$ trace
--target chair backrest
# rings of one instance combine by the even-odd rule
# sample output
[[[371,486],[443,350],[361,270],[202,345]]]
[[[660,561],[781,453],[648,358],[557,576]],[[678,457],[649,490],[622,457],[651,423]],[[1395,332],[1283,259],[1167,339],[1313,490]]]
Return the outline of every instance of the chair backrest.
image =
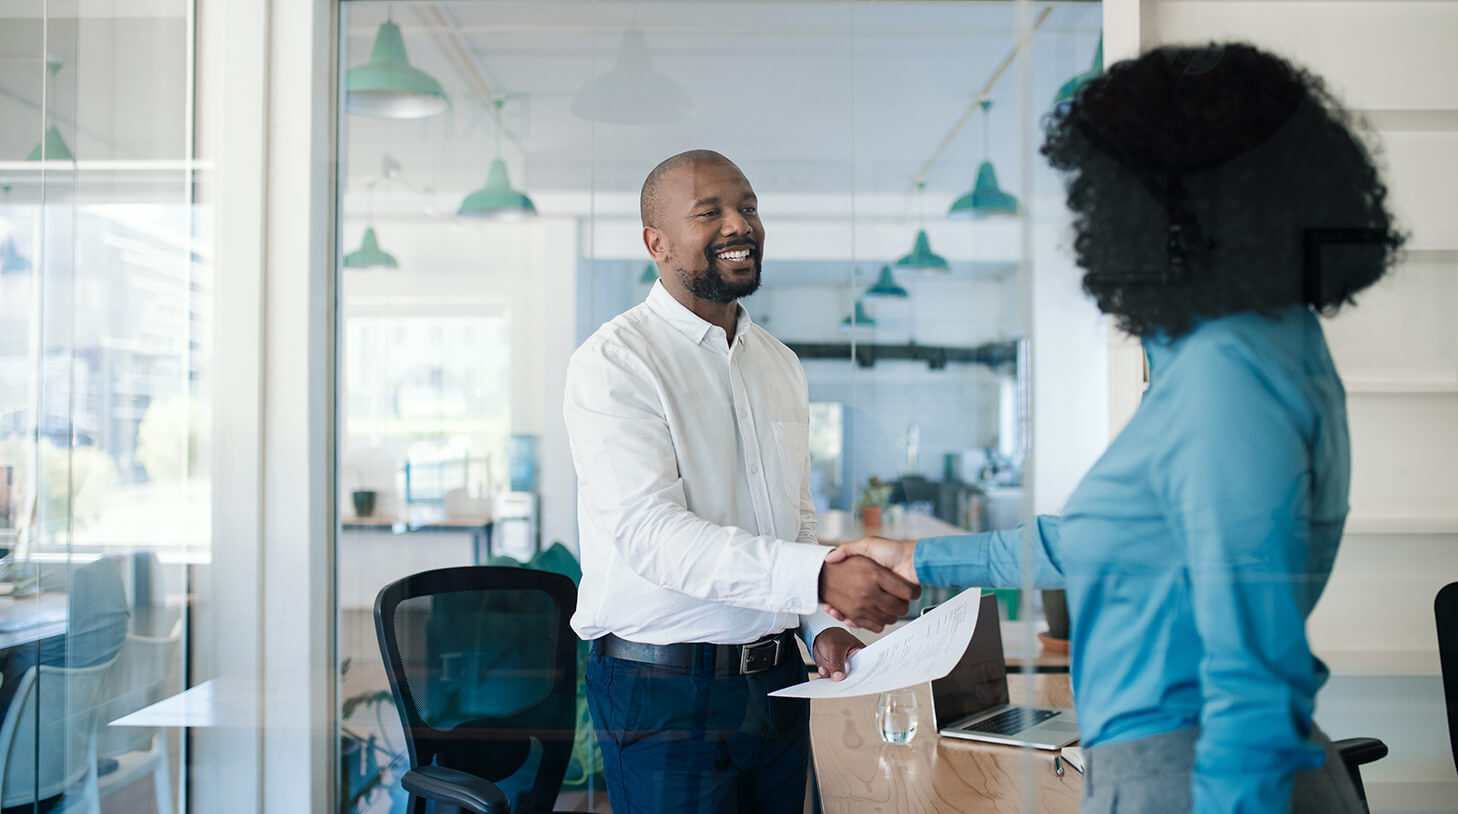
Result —
[[[181,630],[172,636],[161,639],[128,634],[103,690],[98,713],[97,753],[99,757],[109,757],[150,748],[157,727],[109,726],[110,722],[161,700],[167,695],[167,680],[177,662]]]
[[[1458,768],[1458,581],[1442,587],[1435,598],[1435,616],[1441,669],[1450,737],[1450,746],[1456,770]]]
[[[78,669],[42,665],[30,668],[19,678],[19,686],[0,726],[0,804],[6,807],[25,804],[59,795],[83,777],[94,762],[94,743],[98,707],[103,686],[114,661]]]
[[[467,566],[417,573],[384,587],[375,603],[376,629],[392,691],[404,728],[411,767],[435,765],[471,773],[496,783],[530,775],[513,803],[513,811],[550,811],[567,768],[575,735],[577,674],[576,638],[568,624],[576,603],[576,587],[568,577],[548,572],[514,567]]]
[[[165,637],[181,614],[181,607],[167,607],[166,582],[167,571],[154,551],[145,549],[107,556],[116,563],[124,584],[126,600],[131,612],[130,631],[143,636],[160,638]]]

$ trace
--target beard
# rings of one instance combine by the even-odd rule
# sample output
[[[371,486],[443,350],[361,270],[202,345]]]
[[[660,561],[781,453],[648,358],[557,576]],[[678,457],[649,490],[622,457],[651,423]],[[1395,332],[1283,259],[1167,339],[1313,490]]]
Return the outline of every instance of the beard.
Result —
[[[761,286],[761,268],[760,249],[757,243],[745,240],[730,244],[706,247],[704,253],[706,263],[704,272],[697,274],[681,267],[675,269],[676,274],[691,294],[700,299],[721,304],[727,304],[752,294]],[[745,246],[749,248],[752,265],[752,275],[747,281],[733,281],[725,278],[718,268],[717,253],[736,246]]]

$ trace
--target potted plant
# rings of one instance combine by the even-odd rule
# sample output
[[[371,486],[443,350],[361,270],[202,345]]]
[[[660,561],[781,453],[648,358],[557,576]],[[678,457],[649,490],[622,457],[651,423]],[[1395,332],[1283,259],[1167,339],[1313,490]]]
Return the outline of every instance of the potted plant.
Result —
[[[880,529],[882,524],[882,511],[889,499],[892,487],[888,484],[884,484],[876,477],[872,475],[866,486],[862,488],[860,499],[857,506],[862,524],[867,533],[871,533]]]
[[[1063,590],[1042,590],[1042,600],[1045,619],[1048,625],[1048,630],[1038,634],[1042,646],[1049,651],[1066,654],[1069,650],[1070,624],[1066,595]]]

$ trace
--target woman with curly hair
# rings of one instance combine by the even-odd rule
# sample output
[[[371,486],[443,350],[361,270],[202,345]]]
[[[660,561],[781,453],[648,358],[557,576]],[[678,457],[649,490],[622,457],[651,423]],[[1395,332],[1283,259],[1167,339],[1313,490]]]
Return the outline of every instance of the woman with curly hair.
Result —
[[[1061,516],[1041,516],[1013,530],[911,541],[866,538],[831,556],[867,555],[921,584],[1019,587],[1026,545],[1038,588],[1065,588],[1071,616],[1071,676],[1086,764],[1084,812],[1361,812],[1360,802],[1329,740],[1313,724],[1314,697],[1329,673],[1309,649],[1304,624],[1327,582],[1348,512],[1349,448],[1345,396],[1316,315],[1334,313],[1395,264],[1402,242],[1386,204],[1386,190],[1355,126],[1317,77],[1246,44],[1160,49],[1115,65],[1047,119],[1043,153],[1066,177],[1084,289],[1123,330],[1141,338],[1150,368],[1150,385],[1135,415],[1071,495]]]

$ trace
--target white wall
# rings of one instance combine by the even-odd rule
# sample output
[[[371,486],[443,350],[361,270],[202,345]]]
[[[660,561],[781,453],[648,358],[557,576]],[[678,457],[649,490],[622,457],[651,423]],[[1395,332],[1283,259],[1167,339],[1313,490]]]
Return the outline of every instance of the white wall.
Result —
[[[1333,665],[1334,679],[1318,700],[1318,720],[1334,736],[1376,735],[1389,742],[1391,756],[1363,770],[1374,811],[1458,811],[1458,785],[1446,738],[1431,605],[1437,589],[1458,574],[1458,393],[1458,333],[1450,316],[1458,300],[1458,126],[1458,2],[1310,2],[1187,0],[1117,0],[1106,6],[1113,58],[1159,44],[1227,39],[1247,40],[1299,62],[1320,75],[1346,104],[1370,120],[1382,149],[1393,204],[1411,235],[1407,260],[1396,274],[1359,299],[1360,306],[1325,323],[1334,357],[1347,385],[1353,472],[1349,527],[1326,593],[1308,623],[1312,646]],[[1111,423],[1137,404],[1140,380],[1127,345],[1111,352]]]
[[[1035,227],[1034,254],[1031,270],[1031,319],[1032,386],[1031,453],[1033,461],[1029,509],[1036,514],[1059,513],[1071,492],[1108,445],[1108,335],[1103,317],[1080,287],[1080,273],[1062,239],[1068,231],[1066,210],[1049,207],[1044,221]]]
[[[218,678],[219,726],[192,728],[188,771],[193,811],[321,811],[330,808],[336,767],[333,561],[332,268],[330,141],[332,110],[317,100],[330,98],[332,4],[319,1],[275,5],[199,2],[199,53],[206,54],[197,90],[210,138],[199,152],[216,159],[219,175],[200,178],[206,201],[217,207],[215,439],[213,562],[198,572],[192,683]]]
[[[542,517],[541,538],[545,546],[558,539],[575,548],[575,483],[561,419],[562,375],[575,344],[573,322],[576,299],[578,245],[576,219],[543,217],[516,223],[466,221],[447,216],[438,220],[379,218],[374,221],[382,248],[398,258],[398,269],[344,271],[342,294],[343,319],[357,313],[426,316],[448,310],[458,314],[462,303],[476,303],[478,308],[507,313],[510,321],[511,431],[539,436],[539,481]],[[352,221],[345,223],[343,242],[348,247],[358,246],[365,224]],[[498,480],[506,476],[505,462],[492,462]]]

